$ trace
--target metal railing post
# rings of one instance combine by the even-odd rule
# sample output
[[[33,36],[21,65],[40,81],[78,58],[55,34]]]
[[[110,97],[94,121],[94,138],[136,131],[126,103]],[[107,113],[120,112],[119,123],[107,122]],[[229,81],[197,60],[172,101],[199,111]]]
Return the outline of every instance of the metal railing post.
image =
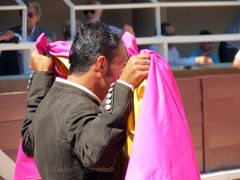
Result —
[[[71,32],[71,38],[72,40],[74,33],[75,35],[76,27],[76,11],[75,6],[72,2],[71,0],[62,0],[69,6],[70,10],[70,18]]]
[[[22,37],[23,41],[27,41],[27,8],[23,1],[21,0],[15,0],[19,5],[23,6],[22,11]]]

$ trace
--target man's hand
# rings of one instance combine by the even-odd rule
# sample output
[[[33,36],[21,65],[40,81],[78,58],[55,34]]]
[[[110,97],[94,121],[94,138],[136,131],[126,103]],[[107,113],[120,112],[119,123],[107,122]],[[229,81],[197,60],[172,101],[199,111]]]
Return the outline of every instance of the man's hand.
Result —
[[[211,58],[207,56],[198,56],[196,62],[198,64],[206,65],[213,64],[213,62]]]
[[[128,32],[135,36],[135,31],[134,33],[133,27],[127,24],[126,23],[123,27],[123,31],[126,32]]]
[[[210,57],[213,52],[213,49],[210,50],[205,52],[203,52],[199,55],[201,56],[206,56]]]
[[[147,77],[150,65],[150,56],[146,54],[138,54],[140,55],[133,56],[129,59],[120,77],[120,81],[121,80],[136,87]]]
[[[51,57],[45,56],[38,54],[39,53],[35,50],[34,50],[31,55],[31,58],[29,66],[32,70],[36,72],[43,71],[51,71],[53,67],[53,61]]]
[[[239,69],[240,69],[240,58],[236,58],[236,56],[233,62],[233,66]]]
[[[11,40],[15,35],[16,34],[12,31],[8,30],[9,31],[5,31],[2,35],[1,33],[0,37],[1,42],[2,40],[7,41]]]

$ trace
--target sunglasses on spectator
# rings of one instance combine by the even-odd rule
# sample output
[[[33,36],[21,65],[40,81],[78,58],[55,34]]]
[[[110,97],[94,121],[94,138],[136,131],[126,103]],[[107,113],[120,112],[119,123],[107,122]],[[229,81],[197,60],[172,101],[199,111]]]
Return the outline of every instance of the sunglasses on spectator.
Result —
[[[85,10],[83,11],[84,15],[90,14],[88,13],[95,14],[95,10]]]
[[[28,17],[31,18],[35,16],[34,13],[28,13]]]

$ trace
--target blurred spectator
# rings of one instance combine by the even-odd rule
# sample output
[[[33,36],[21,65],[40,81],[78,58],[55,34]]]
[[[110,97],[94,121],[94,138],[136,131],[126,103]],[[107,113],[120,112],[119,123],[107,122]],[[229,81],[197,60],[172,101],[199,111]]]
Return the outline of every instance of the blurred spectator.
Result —
[[[135,36],[135,33],[133,27],[131,25],[125,24],[123,27],[123,31],[126,32],[128,32]]]
[[[15,42],[16,41],[16,43],[19,41],[14,40],[13,40],[15,36],[15,33],[11,31],[6,31],[2,33],[0,33],[0,41],[1,43],[5,42],[9,42],[10,41]]]
[[[39,26],[38,23],[40,21],[41,15],[41,8],[39,4],[35,2],[28,2],[26,3],[27,7],[27,41],[31,42],[35,42],[37,38],[40,34],[44,32],[46,35],[48,43],[56,40],[56,38],[55,34]],[[15,51],[2,51],[0,59],[0,75],[4,75],[21,74],[23,71],[23,62],[22,51],[18,51],[14,50]],[[13,34],[16,36],[15,37],[11,39],[15,41],[13,42],[19,41],[20,38],[21,40],[20,34],[22,34],[22,27],[21,25],[16,27],[10,28],[7,32],[6,30],[7,34]],[[14,41],[8,40],[3,41],[6,42],[12,42]],[[7,35],[2,35],[5,36]]]
[[[37,38],[40,34],[44,32],[46,35],[48,42],[51,42],[56,40],[56,36],[55,33],[51,32],[40,26],[38,24],[41,18],[41,9],[40,5],[36,2],[32,2],[30,1],[26,3],[27,7],[27,41],[31,42],[35,42]],[[22,26],[16,26],[18,27],[11,28],[11,30],[19,34],[22,34]]]
[[[219,46],[219,57],[221,62],[232,62],[235,56],[240,48],[240,42],[238,41],[230,41],[226,42],[221,42]],[[240,32],[240,10],[238,10],[234,18],[231,23],[227,28],[225,31],[225,34],[239,34]]]
[[[86,22],[97,22],[101,21],[101,19],[103,11],[102,9],[96,9],[94,10],[84,10],[83,12]],[[102,4],[98,1],[94,0],[90,0],[86,2],[86,5],[100,5]]]
[[[102,21],[101,19],[103,12],[103,10],[101,9],[97,9],[93,10],[84,10],[83,12],[86,22],[97,22]],[[110,29],[116,33],[120,36],[122,36],[125,31],[126,33],[126,31],[134,35],[135,35],[135,34],[133,30],[132,26],[131,26],[127,24],[124,25],[122,30],[121,28],[120,28],[109,24]],[[86,2],[86,5],[101,5],[101,3],[99,1],[95,0],[90,0]]]
[[[211,58],[214,64],[215,63],[219,63],[219,60],[217,56],[213,51],[214,51],[214,43],[212,42],[201,42],[203,43],[199,43],[199,47],[191,52],[188,57],[189,57],[206,56]],[[204,30],[200,32],[199,35],[208,35],[213,34],[207,30]]]
[[[212,64],[212,59],[206,56],[189,57],[185,58],[180,57],[180,55],[177,49],[174,44],[170,43],[168,43],[168,61],[171,66],[190,66],[196,64]],[[176,34],[176,30],[174,26],[170,23],[168,22],[166,22],[161,24],[161,29],[162,35],[167,36],[172,36]],[[155,51],[159,51],[158,50],[156,45],[151,45],[149,48]]]
[[[71,41],[72,40],[71,35],[71,25],[69,20],[65,22],[63,29],[63,39],[66,41]],[[78,20],[76,20],[76,30],[81,24],[82,23]]]
[[[239,70],[240,68],[240,49],[235,56],[233,62],[234,67],[238,68]]]

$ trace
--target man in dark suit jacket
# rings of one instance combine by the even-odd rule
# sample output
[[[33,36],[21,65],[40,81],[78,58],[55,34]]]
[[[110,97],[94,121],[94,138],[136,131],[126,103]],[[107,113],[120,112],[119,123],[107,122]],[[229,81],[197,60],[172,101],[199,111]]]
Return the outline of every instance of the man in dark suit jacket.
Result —
[[[38,37],[41,33],[45,33],[45,34],[49,43],[56,40],[56,36],[55,33],[51,32],[40,26],[38,24],[41,18],[41,9],[40,5],[36,2],[32,1],[30,1],[26,3],[27,7],[27,41],[34,42],[35,42]],[[22,26],[16,26],[18,27],[11,28],[11,30],[21,35],[22,33]]]
[[[129,59],[123,44],[117,35],[110,30],[106,24],[102,23],[90,23],[81,25],[76,34],[70,53],[70,69],[67,81],[58,77],[52,86],[52,79],[51,72],[45,72],[41,74],[35,74],[28,93],[28,111],[22,132],[23,140],[23,149],[26,154],[34,157],[42,179],[74,180],[75,179],[115,179],[124,179],[125,172],[127,165],[127,155],[123,149],[126,139],[127,120],[132,107],[133,88],[138,86],[147,76],[150,62],[142,59],[148,59],[149,55],[138,55]],[[32,61],[41,57],[36,55],[32,57]]]
[[[40,22],[41,14],[41,8],[39,4],[35,2],[29,2],[25,5],[27,5],[27,41],[31,42],[35,42],[40,34],[45,33],[48,42],[56,41],[56,37],[55,33],[49,31],[42,27],[38,25],[39,20]],[[20,51],[15,50],[13,51],[3,51],[0,55],[0,75],[4,75],[21,74],[23,71],[23,61],[22,52]],[[14,36],[18,39],[20,38],[18,38],[22,33],[22,26],[18,26],[16,27],[11,28],[8,30],[12,32],[10,33],[16,33],[19,34]]]

